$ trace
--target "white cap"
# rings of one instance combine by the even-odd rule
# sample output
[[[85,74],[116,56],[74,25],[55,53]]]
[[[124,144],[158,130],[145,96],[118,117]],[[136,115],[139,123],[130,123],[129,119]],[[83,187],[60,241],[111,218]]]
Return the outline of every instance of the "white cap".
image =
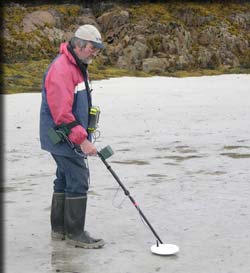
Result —
[[[74,36],[83,40],[92,42],[95,47],[100,49],[104,48],[104,46],[102,42],[101,34],[100,33],[96,27],[92,25],[87,24],[79,27],[75,33],[75,35]]]

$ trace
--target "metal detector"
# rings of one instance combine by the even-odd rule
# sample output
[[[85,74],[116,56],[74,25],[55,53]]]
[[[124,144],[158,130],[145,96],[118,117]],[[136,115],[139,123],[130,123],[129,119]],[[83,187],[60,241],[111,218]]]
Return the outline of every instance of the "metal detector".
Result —
[[[108,163],[107,163],[106,159],[113,155],[114,152],[110,146],[107,146],[97,153],[107,168],[118,183],[123,190],[125,195],[128,196],[128,197],[141,216],[152,232],[156,238],[156,244],[151,247],[151,252],[158,255],[173,255],[179,252],[179,247],[176,245],[163,243],[163,242],[158,235],[146,217],[143,213],[134,199],[130,194],[130,193],[123,184],[119,178]]]

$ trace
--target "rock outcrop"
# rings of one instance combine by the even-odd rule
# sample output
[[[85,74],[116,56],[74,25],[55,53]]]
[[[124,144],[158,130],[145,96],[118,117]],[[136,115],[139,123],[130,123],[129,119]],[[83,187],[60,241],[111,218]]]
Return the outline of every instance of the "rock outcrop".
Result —
[[[232,9],[214,4],[199,5],[177,4],[144,4],[148,10],[152,9],[152,14],[143,13],[141,5],[122,6],[112,5],[101,14],[96,15],[90,10],[76,5],[50,6],[46,9],[24,7],[18,4],[14,4],[6,7],[6,15],[4,19],[4,41],[5,45],[3,53],[4,61],[10,63],[29,59],[50,58],[56,54],[60,42],[69,40],[79,25],[84,24],[92,24],[99,28],[103,35],[106,47],[97,62],[104,64],[134,71],[139,70],[148,73],[156,73],[160,74],[168,71],[206,69],[215,69],[221,67],[250,67],[250,4],[234,4]]]

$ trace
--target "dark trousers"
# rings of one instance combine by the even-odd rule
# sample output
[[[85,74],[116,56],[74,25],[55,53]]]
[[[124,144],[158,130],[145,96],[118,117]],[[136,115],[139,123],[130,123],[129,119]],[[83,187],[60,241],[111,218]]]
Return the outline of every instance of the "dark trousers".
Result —
[[[86,159],[79,157],[68,157],[52,154],[57,166],[56,174],[56,178],[54,181],[54,193],[65,193],[66,197],[78,197],[87,195],[89,187],[89,170],[85,161]]]

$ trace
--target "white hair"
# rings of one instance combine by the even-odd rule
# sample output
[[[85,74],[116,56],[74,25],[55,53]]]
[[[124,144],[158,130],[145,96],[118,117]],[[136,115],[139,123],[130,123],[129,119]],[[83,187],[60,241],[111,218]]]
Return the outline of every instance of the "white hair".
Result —
[[[80,48],[84,48],[86,45],[88,41],[83,40],[77,37],[72,37],[74,38],[71,38],[70,42],[73,48],[76,48],[74,47],[79,46]]]

